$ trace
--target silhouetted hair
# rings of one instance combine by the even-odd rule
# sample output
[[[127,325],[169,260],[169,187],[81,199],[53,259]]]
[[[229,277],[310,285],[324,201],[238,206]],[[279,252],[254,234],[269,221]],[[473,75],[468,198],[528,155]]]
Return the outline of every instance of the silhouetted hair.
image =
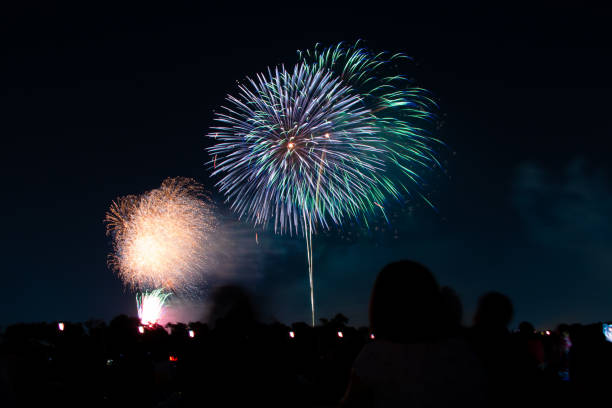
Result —
[[[420,264],[412,261],[403,260],[386,265],[379,273],[374,284],[370,300],[369,311],[370,327],[375,334],[376,338],[401,343],[434,342],[438,335],[440,322],[440,294],[438,285],[433,275],[427,268]]]
[[[512,319],[513,315],[513,308],[511,300],[504,294],[497,292],[487,292],[479,298],[477,310],[474,319],[475,325],[480,326],[506,328]]]
[[[449,325],[451,330],[454,330],[460,328],[463,315],[463,309],[461,301],[455,290],[447,286],[445,286],[440,289],[441,296],[442,314],[443,314],[442,318],[445,324]]]
[[[212,296],[212,306],[209,316],[209,321],[216,326],[223,325],[229,325],[238,327],[243,326],[247,326],[256,321],[256,314],[248,292],[238,285],[227,285],[219,287],[215,290]]]

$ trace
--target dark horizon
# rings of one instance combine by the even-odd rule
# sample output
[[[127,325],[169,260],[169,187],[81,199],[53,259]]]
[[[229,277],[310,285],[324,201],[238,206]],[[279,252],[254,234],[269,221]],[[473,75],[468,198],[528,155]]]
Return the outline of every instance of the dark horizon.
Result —
[[[513,327],[525,319],[542,328],[562,323],[588,323],[612,320],[612,198],[608,110],[612,67],[608,27],[610,9],[567,6],[520,8],[466,6],[436,10],[422,5],[348,12],[340,7],[319,13],[294,9],[272,10],[231,10],[199,5],[128,5],[32,2],[3,6],[2,127],[5,143],[5,192],[2,207],[4,272],[0,324],[59,320],[74,321],[136,314],[134,298],[105,263],[112,244],[105,234],[103,216],[114,198],[155,188],[168,176],[194,177],[211,192],[228,224],[245,244],[239,261],[211,277],[201,296],[182,311],[182,316],[200,318],[205,312],[207,296],[216,285],[227,282],[240,283],[252,292],[261,320],[310,321],[306,258],[303,240],[257,230],[260,244],[254,247],[254,229],[231,214],[209,176],[206,133],[213,122],[213,113],[243,78],[279,64],[293,65],[297,50],[361,39],[372,50],[404,53],[414,58],[407,74],[432,93],[439,106],[441,127],[432,131],[449,146],[440,151],[445,170],[428,174],[428,192],[437,210],[416,199],[403,206],[392,205],[392,225],[376,224],[379,229],[348,225],[317,236],[314,242],[315,297],[319,318],[344,313],[353,327],[367,324],[367,301],[375,276],[385,264],[405,257],[428,265],[440,284],[454,287],[464,303],[464,323],[469,324],[479,296],[492,289],[508,295],[515,304]]]

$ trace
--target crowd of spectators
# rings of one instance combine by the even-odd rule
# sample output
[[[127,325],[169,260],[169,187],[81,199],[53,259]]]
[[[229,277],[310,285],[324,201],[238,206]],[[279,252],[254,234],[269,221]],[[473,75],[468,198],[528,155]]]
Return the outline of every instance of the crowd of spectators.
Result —
[[[373,287],[369,311],[370,327],[354,328],[349,326],[347,318],[340,314],[331,319],[322,319],[316,328],[301,322],[289,326],[279,323],[265,324],[258,322],[247,294],[237,286],[221,287],[216,293],[211,325],[198,322],[143,327],[137,318],[120,315],[109,322],[91,320],[84,323],[61,322],[11,325],[2,334],[0,349],[0,406],[179,407],[206,406],[398,406],[431,407],[454,406],[580,406],[606,396],[606,385],[612,384],[612,346],[602,333],[602,323],[561,325],[553,329],[538,331],[528,322],[521,322],[515,330],[508,329],[514,313],[510,299],[501,293],[489,292],[481,296],[472,324],[466,328],[460,299],[450,287],[440,287],[428,269],[414,262],[400,261],[386,266],[380,273]]]

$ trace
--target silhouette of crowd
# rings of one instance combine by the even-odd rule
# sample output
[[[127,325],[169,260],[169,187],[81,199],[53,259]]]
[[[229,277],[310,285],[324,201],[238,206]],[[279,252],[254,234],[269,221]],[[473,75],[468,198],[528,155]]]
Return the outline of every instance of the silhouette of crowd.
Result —
[[[472,326],[464,326],[462,302],[451,287],[440,287],[433,274],[424,266],[409,260],[388,264],[380,271],[372,289],[369,307],[369,327],[355,328],[349,326],[347,318],[340,314],[331,319],[323,319],[315,328],[300,322],[289,326],[279,323],[266,324],[259,322],[248,294],[238,286],[222,286],[212,295],[213,305],[208,324],[198,322],[170,324],[143,328],[137,318],[119,315],[108,324],[99,320],[77,323],[63,322],[11,325],[2,334],[0,349],[0,406],[177,407],[211,406],[374,407],[434,407],[587,406],[607,398],[607,388],[612,382],[612,344],[605,339],[601,324],[561,324],[554,330],[539,332],[528,322],[521,322],[515,331],[508,330],[513,317],[513,306],[509,297],[497,292],[485,293],[480,297]]]

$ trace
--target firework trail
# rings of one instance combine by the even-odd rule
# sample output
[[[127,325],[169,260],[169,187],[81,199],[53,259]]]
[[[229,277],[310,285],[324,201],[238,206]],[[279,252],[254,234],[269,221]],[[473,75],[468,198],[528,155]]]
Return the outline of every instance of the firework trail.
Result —
[[[161,289],[156,289],[150,292],[138,293],[136,296],[138,316],[142,324],[151,326],[157,324],[160,319],[166,302],[171,294]]]
[[[109,256],[109,264],[119,275],[124,282],[133,289],[145,292],[152,289],[163,289],[179,292],[188,292],[201,280],[208,265],[208,255],[212,246],[210,235],[214,232],[216,225],[212,207],[201,186],[191,179],[185,178],[167,178],[160,187],[138,196],[133,195],[121,197],[114,201],[106,215],[107,234],[113,237],[114,253]]]
[[[367,227],[369,217],[379,206],[386,218],[383,205],[388,199],[398,199],[415,192],[428,202],[420,192],[423,183],[419,172],[439,164],[433,147],[438,141],[428,136],[419,124],[432,118],[431,111],[434,105],[423,89],[413,87],[403,76],[386,74],[403,55],[374,54],[355,45],[346,49],[340,44],[335,47],[298,52],[299,61],[291,70],[281,66],[250,78],[238,86],[238,95],[226,97],[227,104],[215,117],[218,124],[209,135],[217,141],[208,151],[213,157],[213,175],[221,176],[217,185],[240,218],[265,227],[274,219],[274,232],[303,235],[306,240],[313,326],[315,321],[312,255],[312,236],[319,227],[328,229],[333,225],[340,226],[348,218],[362,220]]]

